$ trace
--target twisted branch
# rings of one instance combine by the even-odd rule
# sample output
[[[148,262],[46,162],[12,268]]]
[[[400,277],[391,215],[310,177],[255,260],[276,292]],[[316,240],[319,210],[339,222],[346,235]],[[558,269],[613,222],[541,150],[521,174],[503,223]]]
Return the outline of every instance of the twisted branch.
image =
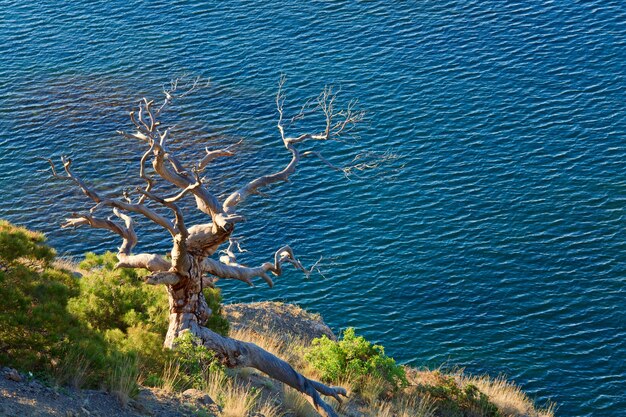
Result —
[[[316,108],[321,110],[325,119],[325,129],[320,133],[314,134],[306,133],[296,137],[287,137],[285,133],[284,121],[284,106],[285,96],[282,89],[286,78],[281,77],[276,98],[276,104],[279,117],[277,125],[283,144],[293,157],[285,168],[278,172],[257,178],[233,193],[226,199],[222,207],[223,211],[228,214],[233,214],[236,206],[241,203],[252,194],[260,194],[259,189],[278,182],[285,181],[294,173],[302,155],[295,145],[308,140],[324,141],[331,140],[338,140],[342,135],[350,132],[355,125],[363,119],[364,112],[354,111],[355,101],[351,102],[345,110],[335,111],[334,104],[336,97],[331,87],[326,87],[318,98]],[[334,165],[330,163],[318,152],[309,152],[305,155],[314,154],[332,168],[337,169]],[[291,120],[304,118],[304,110],[301,110],[300,114]]]
[[[308,277],[317,265],[316,263],[312,268],[306,269],[302,264],[295,256],[292,249],[288,246],[284,246],[275,252],[274,259],[274,263],[267,262],[257,267],[248,267],[237,263],[235,257],[228,254],[221,257],[219,261],[207,257],[202,264],[203,272],[211,274],[219,278],[240,280],[251,286],[254,286],[251,279],[255,277],[260,277],[272,288],[274,284],[268,273],[269,272],[276,276],[282,275],[282,266],[285,262],[289,263],[302,272]]]
[[[175,226],[169,220],[150,209],[143,204],[134,204],[109,197],[103,197],[90,188],[78,177],[71,171],[72,160],[70,158],[62,157],[66,177],[57,173],[56,168],[52,160],[48,159],[52,172],[53,177],[64,180],[68,180],[74,182],[84,194],[96,203],[96,207],[105,206],[109,206],[123,211],[139,213],[169,231],[172,236],[176,234]]]
[[[131,255],[132,250],[137,242],[137,237],[134,231],[132,218],[114,209],[115,215],[125,221],[125,227],[109,219],[102,219],[89,215],[75,215],[74,217],[66,219],[66,223],[61,226],[64,228],[74,228],[86,225],[95,228],[110,230],[122,237],[123,241],[122,245],[118,248],[118,263],[115,268],[143,268],[153,272],[165,271],[170,269],[171,265],[167,260],[160,256],[146,253]]]
[[[150,147],[142,159],[141,169],[143,174],[143,166],[152,153],[152,165],[156,173],[166,181],[184,190],[190,188],[191,193],[195,196],[198,209],[211,217],[217,226],[224,227],[228,221],[223,215],[223,211],[219,202],[203,185],[198,185],[194,175],[190,174],[175,157],[175,156],[166,150],[166,142],[169,130],[162,133],[157,129],[160,123],[157,119],[160,109],[156,112],[153,111],[153,102],[144,98],[139,104],[139,110],[130,112],[130,119],[137,129],[135,133],[118,132],[127,138],[139,140],[147,143]],[[205,159],[207,160],[202,169],[212,160],[220,156],[228,156],[230,151],[219,152],[203,159],[198,166],[202,166]],[[171,92],[167,92],[164,106],[171,101]],[[145,190],[150,192],[150,187]]]
[[[337,417],[335,411],[321,398],[320,394],[330,396],[341,402],[341,396],[347,396],[346,389],[339,387],[332,387],[307,378],[295,371],[293,367],[281,359],[254,344],[237,340],[222,336],[205,327],[196,326],[195,322],[189,330],[200,337],[204,345],[213,351],[228,367],[251,367],[257,369],[271,377],[307,395],[307,399],[321,415],[328,417]]]

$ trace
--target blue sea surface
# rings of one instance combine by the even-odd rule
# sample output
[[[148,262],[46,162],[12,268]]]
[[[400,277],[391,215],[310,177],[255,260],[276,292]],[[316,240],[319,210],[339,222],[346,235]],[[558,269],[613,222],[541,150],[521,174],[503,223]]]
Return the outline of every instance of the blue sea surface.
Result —
[[[42,157],[73,156],[75,172],[104,193],[138,185],[138,162],[145,147],[116,134],[117,129],[129,129],[128,112],[143,96],[161,100],[163,86],[183,75],[211,78],[211,84],[176,102],[163,116],[163,125],[173,126],[171,146],[186,162],[198,161],[205,149],[241,142],[234,158],[217,160],[207,172],[210,190],[222,198],[248,180],[283,167],[289,159],[276,130],[277,114],[274,99],[280,74],[286,74],[286,109],[292,113],[329,83],[341,90],[338,105],[356,97],[367,116],[356,142],[315,144],[334,164],[349,164],[353,156],[366,151],[398,155],[379,169],[348,179],[314,159],[305,159],[292,182],[270,188],[267,198],[252,197],[239,209],[249,220],[235,231],[247,251],[239,260],[251,264],[267,261],[281,244],[291,244],[306,265],[321,258],[321,273],[308,279],[289,269],[272,289],[225,282],[222,286],[228,302],[271,300],[293,302],[321,314],[335,331],[352,325],[402,363],[418,366],[460,367],[473,374],[506,375],[542,404],[558,402],[557,416],[626,416],[626,3],[619,1],[372,1],[251,2],[129,1],[85,2],[4,0],[0,14],[0,217],[45,232],[62,255],[79,256],[88,251],[115,250],[119,242],[114,235],[92,230],[63,231],[58,226],[67,214],[89,208],[89,202],[67,183],[52,180]],[[140,250],[168,251],[169,238],[150,224],[139,222]],[[189,224],[206,221],[202,214],[189,209]],[[323,122],[311,117],[308,126]]]

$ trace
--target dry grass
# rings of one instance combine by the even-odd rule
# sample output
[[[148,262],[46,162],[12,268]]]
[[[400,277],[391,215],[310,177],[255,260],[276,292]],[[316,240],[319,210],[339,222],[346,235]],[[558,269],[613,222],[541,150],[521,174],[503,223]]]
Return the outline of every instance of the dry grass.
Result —
[[[54,376],[55,380],[58,385],[68,385],[76,389],[80,389],[86,381],[89,375],[89,362],[83,354],[72,350],[73,351],[68,352],[58,366],[54,370]]]
[[[533,401],[517,386],[501,377],[491,378],[488,376],[482,376],[478,377],[465,375],[460,373],[457,377],[463,385],[472,384],[489,397],[490,401],[495,404],[504,416],[509,417],[525,417],[529,416],[536,417],[554,417],[554,404],[550,404],[546,409],[537,409]]]
[[[109,388],[112,395],[119,401],[121,405],[125,407],[130,399],[132,397],[138,392],[138,375],[137,359],[134,357],[125,357],[117,362],[112,371],[109,382]]]
[[[289,387],[285,386],[283,390],[283,397],[282,395],[283,406],[295,417],[319,417],[319,414],[315,411],[313,407],[301,393]]]
[[[240,340],[253,343],[275,355],[286,361],[291,363],[295,362],[302,363],[301,352],[302,342],[293,336],[282,334],[277,331],[271,331],[261,334],[249,328],[230,330],[229,337]]]
[[[429,396],[421,397],[412,396],[403,398],[398,402],[396,417],[434,417],[436,409],[435,404]]]
[[[180,364],[176,361],[168,361],[164,367],[162,377],[162,382],[160,388],[168,392],[172,392],[177,391],[180,385],[180,375],[181,377]]]
[[[352,386],[357,385],[357,389],[362,399],[369,404],[374,404],[384,396],[389,390],[389,384],[381,378],[375,377],[371,375],[359,376],[358,378],[351,381]]]
[[[213,400],[219,403],[219,398],[223,391],[224,387],[227,383],[227,378],[224,374],[215,372],[209,374],[205,380],[202,389],[202,391],[206,392]]]
[[[277,400],[271,400],[269,399],[256,404],[256,412],[264,417],[282,417],[286,414],[279,405],[275,404]]]
[[[82,274],[84,271],[81,270],[77,262],[75,262],[72,258],[66,257],[56,257],[52,263],[52,266],[55,268],[67,271],[71,273],[78,273]]]
[[[258,395],[249,385],[241,386],[230,381],[222,388],[222,395],[218,397],[222,403],[222,408],[221,417],[240,417],[248,415],[253,409],[257,403]]]
[[[222,409],[221,417],[240,417],[248,415],[257,405],[259,394],[256,390],[249,385],[240,385],[225,375],[221,373],[214,372],[209,375],[205,382],[203,389],[211,398],[219,404]]]
[[[378,402],[367,411],[369,417],[434,417],[435,415],[436,408],[432,400],[428,397],[407,396],[403,397],[402,396],[394,402]]]

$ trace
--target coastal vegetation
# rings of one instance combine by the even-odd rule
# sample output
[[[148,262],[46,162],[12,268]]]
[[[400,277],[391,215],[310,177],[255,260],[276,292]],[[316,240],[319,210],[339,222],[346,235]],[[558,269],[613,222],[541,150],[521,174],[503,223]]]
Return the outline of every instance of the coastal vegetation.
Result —
[[[0,221],[0,352],[0,367],[12,367],[51,386],[106,389],[121,404],[132,407],[140,389],[153,388],[182,398],[192,390],[208,395],[211,400],[188,409],[184,414],[227,416],[302,417],[318,415],[297,391],[252,368],[226,369],[214,352],[202,344],[188,331],[179,337],[173,350],[163,348],[168,311],[162,306],[168,295],[163,288],[143,285],[147,271],[115,267],[115,254],[89,254],[78,264],[57,258],[41,234]],[[243,318],[232,316],[230,325],[217,289],[206,288],[204,293],[214,313],[212,328],[221,334],[228,334],[286,359],[304,376],[347,387],[350,396],[340,404],[333,399],[328,400],[341,416],[515,417],[529,416],[553,417],[552,408],[538,409],[520,389],[502,378],[468,376],[461,371],[415,369],[396,364],[381,346],[373,344],[349,327],[337,340],[319,318],[292,306],[269,303]],[[272,328],[267,327],[268,320],[261,313],[270,310],[275,317],[290,317],[291,324],[274,323]]]

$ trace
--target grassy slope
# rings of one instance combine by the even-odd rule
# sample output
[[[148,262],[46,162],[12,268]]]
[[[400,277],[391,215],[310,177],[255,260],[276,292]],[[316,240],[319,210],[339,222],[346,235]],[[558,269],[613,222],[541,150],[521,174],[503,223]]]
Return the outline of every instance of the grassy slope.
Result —
[[[163,289],[142,285],[141,273],[128,270],[113,270],[114,254],[88,256],[80,267],[54,258],[54,250],[46,246],[43,235],[0,221],[0,332],[0,366],[13,366],[24,372],[34,372],[50,385],[68,385],[78,388],[89,386],[103,388],[114,394],[119,403],[126,404],[142,392],[140,384],[156,387],[160,392],[183,400],[180,393],[190,388],[203,390],[222,406],[222,417],[241,417],[254,411],[256,416],[273,417],[281,415],[304,417],[315,414],[302,396],[250,369],[223,372],[216,366],[195,366],[194,358],[208,358],[207,353],[188,348],[182,356],[162,351],[161,345],[166,328],[167,302]],[[445,374],[438,370],[417,370],[406,368],[408,386],[393,390],[374,377],[344,374],[329,382],[346,387],[351,393],[349,400],[335,406],[343,416],[417,417],[422,416],[458,417],[553,417],[553,410],[537,410],[530,399],[515,386],[500,378],[472,377],[459,372]],[[278,303],[258,303],[245,305],[225,306],[225,313],[231,323],[230,336],[252,342],[285,359],[306,376],[320,380],[321,372],[304,358],[313,338],[325,335],[334,341],[334,335],[318,316],[312,315],[295,306]],[[212,324],[216,331],[226,332],[229,326],[218,314]],[[212,300],[214,312],[220,312],[218,292],[206,295]],[[199,406],[194,413],[210,415],[211,409]]]
[[[421,416],[466,417],[500,416],[505,417],[554,417],[553,409],[538,409],[530,398],[516,386],[501,378],[494,379],[487,376],[475,377],[466,375],[462,372],[445,373],[440,370],[434,370],[406,368],[409,385],[398,392],[386,395],[378,389],[380,385],[374,379],[371,385],[360,383],[355,387],[357,381],[346,374],[338,383],[351,391],[350,399],[337,407],[342,416],[417,417]],[[303,353],[308,347],[311,332],[326,333],[322,329],[327,328],[320,318],[307,313],[295,306],[278,303],[258,303],[240,306],[248,311],[244,320],[238,312],[240,305],[226,306],[226,313],[231,322],[231,336],[254,343],[287,360],[299,371],[311,378],[319,378],[319,372],[303,359]],[[252,370],[244,370],[237,373],[241,386],[258,387],[269,392],[265,396],[275,396],[277,400],[290,415],[301,417],[316,416],[314,412],[300,396],[274,387],[274,383]],[[481,407],[467,402],[467,393],[475,388],[478,392],[473,395],[478,398],[482,392],[495,410],[485,404]],[[294,331],[293,321],[295,317],[308,325],[299,327],[303,332]],[[267,316],[278,317],[268,326]]]

